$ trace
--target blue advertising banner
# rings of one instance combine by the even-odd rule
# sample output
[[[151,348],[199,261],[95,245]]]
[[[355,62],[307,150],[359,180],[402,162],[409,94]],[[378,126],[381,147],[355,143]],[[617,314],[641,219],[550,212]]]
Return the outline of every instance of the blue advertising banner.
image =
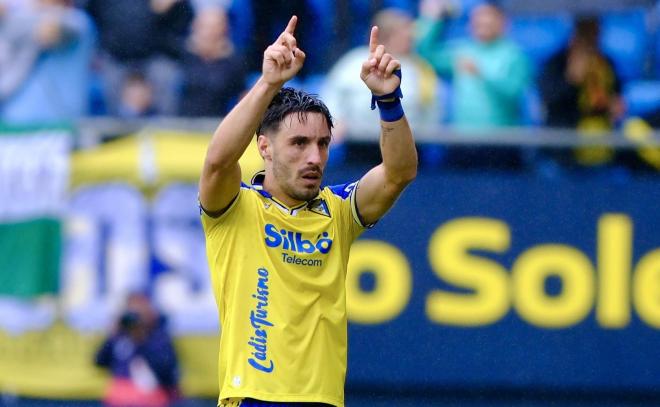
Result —
[[[423,169],[389,213],[352,246],[346,285],[349,322],[348,387],[423,394],[431,390],[541,392],[660,395],[660,276],[660,220],[660,178],[651,174],[612,178],[598,172],[567,172],[551,179],[523,171]],[[52,161],[55,189],[31,188],[39,183],[0,183],[0,192],[17,190],[28,198],[5,202],[5,243],[20,243],[29,251],[34,239],[16,239],[14,214],[37,216],[56,208],[61,265],[51,276],[58,289],[36,287],[23,291],[26,272],[17,273],[17,262],[8,260],[0,270],[4,291],[0,297],[0,390],[25,396],[68,399],[101,398],[108,376],[92,364],[100,342],[114,327],[127,293],[144,290],[166,317],[182,367],[182,393],[189,397],[217,397],[218,317],[210,282],[197,201],[197,179],[207,142],[184,135],[153,134],[146,138],[124,139],[96,151],[82,151],[71,156],[71,188],[58,187],[69,175],[66,149]],[[329,185],[357,180],[369,167],[359,159],[333,163],[327,172]],[[9,180],[35,174],[32,160],[0,160]],[[186,162],[166,160],[187,145]],[[242,163],[247,178],[262,164],[257,154],[253,169]],[[13,146],[3,150],[7,157],[22,157]],[[35,144],[25,143],[24,150],[34,155]],[[8,244],[6,253],[19,253]]]
[[[570,390],[652,391],[660,384],[660,234],[660,210],[660,179],[652,177],[613,181],[606,177],[569,175],[552,180],[515,172],[472,172],[456,173],[422,172],[388,215],[354,245],[348,283],[349,312],[353,320],[349,333],[349,384],[378,384],[385,387],[534,388]],[[358,178],[359,172],[340,176]]]

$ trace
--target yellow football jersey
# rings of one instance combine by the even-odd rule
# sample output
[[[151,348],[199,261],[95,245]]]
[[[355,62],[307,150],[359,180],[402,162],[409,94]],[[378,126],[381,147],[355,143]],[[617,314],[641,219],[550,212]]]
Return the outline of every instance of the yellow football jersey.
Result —
[[[220,399],[246,397],[268,401],[317,402],[343,406],[347,350],[347,325],[345,295],[345,281],[350,245],[366,227],[359,220],[354,197],[355,183],[323,188],[315,200],[290,208],[278,201],[261,188],[259,176],[255,176],[252,186],[242,185],[239,194],[224,214],[214,219],[201,210],[212,282],[220,316],[221,332],[219,360]]]

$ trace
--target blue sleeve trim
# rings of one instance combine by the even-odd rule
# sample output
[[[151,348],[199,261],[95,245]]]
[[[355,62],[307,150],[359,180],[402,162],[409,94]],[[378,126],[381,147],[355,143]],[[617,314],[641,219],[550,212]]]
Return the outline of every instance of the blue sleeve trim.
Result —
[[[376,223],[367,224],[363,219],[359,211],[357,204],[357,200],[354,188],[350,196],[351,202],[351,208],[353,215],[354,219],[362,228],[369,229],[373,227]],[[354,185],[357,186],[357,183]]]
[[[349,198],[350,194],[357,184],[357,182],[349,182],[351,183],[347,183],[338,185],[330,186],[328,187],[334,195],[341,197],[339,198],[345,199]]]
[[[376,223],[370,224],[366,224],[363,220],[358,210],[354,192],[357,185],[359,181],[355,181],[357,182],[352,182],[328,187],[335,195],[345,200],[350,198],[351,202],[351,209],[353,216],[354,220],[362,227],[367,229],[373,227]]]

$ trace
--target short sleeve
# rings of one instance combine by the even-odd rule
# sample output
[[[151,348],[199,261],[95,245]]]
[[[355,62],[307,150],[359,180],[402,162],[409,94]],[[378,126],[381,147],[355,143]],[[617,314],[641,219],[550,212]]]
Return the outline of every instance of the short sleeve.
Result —
[[[340,215],[344,223],[353,239],[358,237],[363,232],[367,229],[373,227],[373,224],[365,224],[360,215],[356,204],[355,193],[359,181],[353,182],[328,187],[332,193],[339,201]]]
[[[226,221],[226,219],[232,216],[232,213],[236,212],[236,209],[239,205],[239,201],[242,201],[241,196],[245,193],[244,188],[240,188],[239,192],[233,200],[229,205],[226,210],[219,214],[215,214],[204,209],[200,202],[198,196],[198,206],[200,214],[202,225],[206,233],[211,233],[211,231],[221,224]]]

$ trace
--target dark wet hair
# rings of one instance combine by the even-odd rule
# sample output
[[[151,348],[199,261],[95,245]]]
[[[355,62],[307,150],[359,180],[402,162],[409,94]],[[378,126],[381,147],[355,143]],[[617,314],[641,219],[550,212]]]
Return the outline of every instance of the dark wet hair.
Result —
[[[283,87],[273,99],[269,105],[264,116],[257,130],[257,135],[261,135],[269,132],[277,132],[281,123],[287,115],[294,113],[298,113],[299,120],[304,123],[307,113],[321,113],[325,118],[328,126],[328,130],[331,131],[333,124],[333,119],[326,105],[316,95],[288,87]]]

